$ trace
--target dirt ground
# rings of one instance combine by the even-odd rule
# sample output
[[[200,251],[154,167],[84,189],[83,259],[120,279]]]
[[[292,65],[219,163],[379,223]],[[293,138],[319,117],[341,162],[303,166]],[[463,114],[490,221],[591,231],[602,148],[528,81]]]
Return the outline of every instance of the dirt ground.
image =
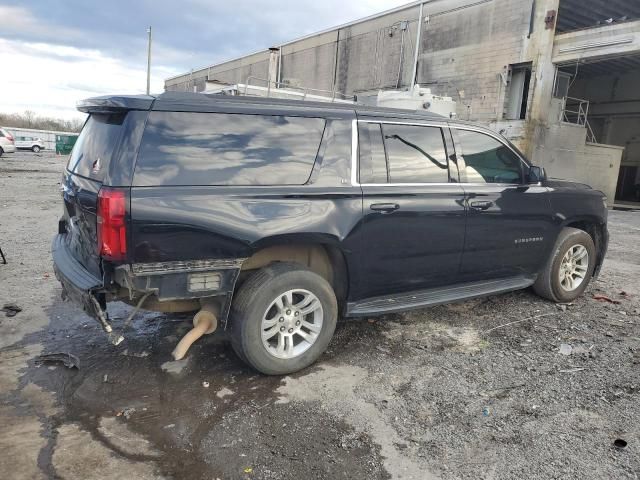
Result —
[[[60,298],[60,288],[52,272],[49,245],[62,209],[58,184],[65,159],[49,154],[22,153],[0,157],[0,244],[9,264],[0,266],[0,306],[14,301],[24,309],[12,318],[0,313],[0,477],[16,479],[49,478],[79,479],[164,478],[203,479],[433,479],[570,479],[639,478],[640,466],[640,213],[614,212],[610,214],[611,248],[601,276],[573,306],[554,305],[525,291],[397,315],[340,323],[330,348],[317,365],[286,378],[264,377],[242,365],[220,332],[204,338],[195,345],[184,362],[168,362],[177,339],[189,329],[189,316],[146,313],[138,315],[121,346],[108,345],[96,323]],[[79,368],[37,362],[39,354],[69,352],[80,360]],[[109,310],[117,325],[129,313],[130,307],[114,303]],[[626,440],[627,448],[615,448],[615,440]],[[594,295],[606,296],[615,303],[593,299]]]

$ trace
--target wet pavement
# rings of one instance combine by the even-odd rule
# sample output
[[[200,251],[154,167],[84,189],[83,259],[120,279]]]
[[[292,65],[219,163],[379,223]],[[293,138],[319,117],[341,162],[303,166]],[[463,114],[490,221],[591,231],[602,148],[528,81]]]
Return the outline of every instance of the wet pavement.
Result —
[[[60,156],[24,154],[0,158],[0,243],[9,263],[0,267],[0,303],[15,302],[24,309],[14,317],[0,316],[0,472],[11,472],[10,478],[180,478],[197,479],[404,478],[636,478],[640,475],[640,250],[640,213],[611,212],[612,250],[601,278],[574,305],[556,306],[526,291],[375,319],[340,322],[329,350],[314,367],[286,378],[262,376],[240,363],[221,332],[200,339],[182,362],[172,362],[170,354],[179,338],[191,327],[190,315],[138,313],[119,347],[108,345],[97,323],[60,298],[60,289],[51,269],[49,246],[61,209],[57,185],[64,160]],[[70,353],[79,359],[78,369],[38,361],[39,354]],[[108,307],[116,327],[124,321],[132,307],[114,303]],[[611,446],[618,437],[628,442],[624,450]],[[562,343],[572,345],[571,355],[559,354]],[[615,303],[594,300],[594,294],[606,296]]]

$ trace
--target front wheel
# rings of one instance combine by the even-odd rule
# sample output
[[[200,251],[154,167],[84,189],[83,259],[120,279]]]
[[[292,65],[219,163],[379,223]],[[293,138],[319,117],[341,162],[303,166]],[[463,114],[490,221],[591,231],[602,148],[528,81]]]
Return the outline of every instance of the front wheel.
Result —
[[[537,294],[554,302],[567,303],[573,301],[583,293],[592,277],[596,260],[596,252],[593,240],[589,234],[582,230],[566,227],[561,232],[556,242],[553,253],[543,270],[539,275],[533,288]]]
[[[332,288],[325,279],[301,265],[286,263],[275,263],[256,272],[248,278],[235,295],[229,320],[232,346],[240,358],[260,372],[272,375],[281,375],[295,372],[313,364],[326,349],[333,335],[336,326],[338,310],[336,298]]]
[[[35,153],[39,153],[41,150],[41,148],[39,146],[35,145],[32,147],[32,151]]]

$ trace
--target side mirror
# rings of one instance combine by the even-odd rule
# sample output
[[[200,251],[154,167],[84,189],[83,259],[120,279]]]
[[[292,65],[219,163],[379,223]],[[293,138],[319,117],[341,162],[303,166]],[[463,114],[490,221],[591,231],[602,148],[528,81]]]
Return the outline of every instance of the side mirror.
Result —
[[[531,184],[536,184],[542,182],[547,179],[545,170],[543,167],[535,166],[530,166],[528,174],[528,182]]]

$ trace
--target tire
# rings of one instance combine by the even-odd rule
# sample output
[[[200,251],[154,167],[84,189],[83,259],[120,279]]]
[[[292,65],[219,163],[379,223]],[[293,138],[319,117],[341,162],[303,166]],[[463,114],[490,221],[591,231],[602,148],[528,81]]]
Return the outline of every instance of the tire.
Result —
[[[0,146],[0,157],[3,155],[4,151]]]
[[[553,253],[538,277],[533,287],[535,292],[542,297],[558,303],[568,303],[576,299],[584,292],[592,277],[596,259],[596,250],[593,240],[589,234],[582,230],[566,227],[560,233],[554,247]],[[584,257],[580,261],[585,264],[576,266],[576,272],[580,271],[584,276],[578,284],[576,284],[579,277],[573,274],[569,275],[573,280],[575,287],[571,288],[571,282],[560,278],[563,260],[570,250],[575,253],[575,259],[585,249],[588,256],[585,263]]]
[[[33,147],[32,145],[32,150],[34,153],[38,153],[42,150],[41,149],[38,145],[34,145]]]
[[[275,263],[255,272],[243,284],[235,295],[230,312],[230,336],[233,349],[243,361],[263,374],[280,375],[289,374],[305,368],[314,363],[326,349],[335,331],[338,313],[337,301],[333,289],[325,279],[301,265],[289,263]],[[284,298],[287,292],[293,292],[285,303]],[[272,336],[263,340],[263,332]],[[283,308],[277,306],[278,298]],[[306,313],[311,307],[315,310]]]

